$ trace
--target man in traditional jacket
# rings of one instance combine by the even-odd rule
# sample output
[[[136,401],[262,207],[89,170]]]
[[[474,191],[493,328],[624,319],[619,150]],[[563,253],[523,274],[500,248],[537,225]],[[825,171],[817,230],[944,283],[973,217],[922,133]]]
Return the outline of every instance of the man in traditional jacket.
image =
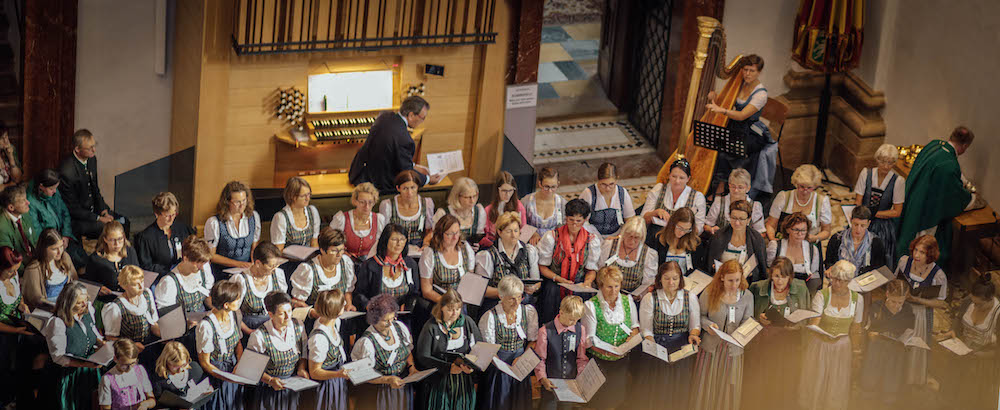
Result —
[[[969,148],[975,136],[967,127],[959,126],[952,133],[948,141],[934,140],[927,144],[919,153],[906,180],[906,200],[902,214],[902,220],[897,243],[897,255],[908,254],[909,244],[914,238],[926,234],[935,236],[939,244],[940,254],[937,263],[942,266],[946,261],[951,249],[951,220],[973,204],[975,195],[966,190],[958,158]]]
[[[393,180],[402,171],[412,169],[418,172],[421,178],[420,185],[435,184],[440,181],[443,175],[430,175],[426,167],[414,164],[415,144],[408,129],[418,127],[426,118],[429,108],[429,102],[418,96],[411,96],[403,101],[398,112],[384,112],[380,114],[371,128],[365,142],[353,159],[349,172],[349,181],[355,185],[365,182],[371,182],[383,195],[396,192]]]

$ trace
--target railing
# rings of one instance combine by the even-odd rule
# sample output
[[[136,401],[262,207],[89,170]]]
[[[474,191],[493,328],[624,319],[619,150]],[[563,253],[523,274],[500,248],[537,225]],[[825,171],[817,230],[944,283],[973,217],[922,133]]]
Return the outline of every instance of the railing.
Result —
[[[232,42],[237,55],[269,54],[344,50],[362,50],[369,51],[388,48],[447,46],[495,43],[497,33],[494,29],[494,17],[497,0],[235,0]]]

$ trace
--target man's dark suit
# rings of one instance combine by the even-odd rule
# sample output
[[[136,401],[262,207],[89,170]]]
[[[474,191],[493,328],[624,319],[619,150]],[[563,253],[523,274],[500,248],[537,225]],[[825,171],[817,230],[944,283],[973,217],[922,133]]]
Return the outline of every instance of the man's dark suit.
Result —
[[[118,218],[106,203],[100,191],[97,172],[96,157],[88,158],[86,167],[71,153],[69,157],[64,160],[59,169],[60,179],[59,191],[70,213],[72,229],[77,236],[82,237],[95,238],[100,235],[104,224],[97,220],[102,211],[107,210],[116,218]],[[130,230],[126,220],[125,228],[126,238]]]
[[[394,179],[401,171],[413,169],[413,159],[416,148],[403,118],[397,112],[383,112],[378,117],[369,132],[369,136],[352,161],[349,173],[349,179],[352,184],[357,185],[364,182],[370,182],[383,194],[395,192]],[[418,173],[421,178],[420,185],[426,184],[427,177]]]

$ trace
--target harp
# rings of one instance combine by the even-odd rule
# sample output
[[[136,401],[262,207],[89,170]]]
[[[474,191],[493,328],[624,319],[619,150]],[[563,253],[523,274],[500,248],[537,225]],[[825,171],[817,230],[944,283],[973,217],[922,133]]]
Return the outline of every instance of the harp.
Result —
[[[715,77],[729,80],[716,96],[715,103],[721,107],[732,107],[742,85],[742,76],[736,75],[742,67],[742,55],[737,56],[730,64],[724,65],[726,49],[726,39],[722,25],[718,20],[705,16],[698,17],[699,38],[694,56],[694,66],[688,91],[680,137],[677,147],[658,172],[657,183],[667,183],[670,164],[681,157],[689,160],[692,173],[688,185],[704,194],[709,191],[718,151],[694,145],[692,133],[693,118],[697,118],[703,122],[725,127],[728,122],[728,117],[708,111],[705,107],[709,101],[708,93],[714,89]]]

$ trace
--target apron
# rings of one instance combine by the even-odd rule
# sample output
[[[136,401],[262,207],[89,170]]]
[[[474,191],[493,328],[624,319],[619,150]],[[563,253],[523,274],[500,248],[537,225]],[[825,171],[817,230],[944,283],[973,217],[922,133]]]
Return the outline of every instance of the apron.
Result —
[[[620,186],[616,185],[619,209],[614,209],[609,203],[607,208],[599,210],[594,209],[597,207],[598,194],[595,184],[588,187],[592,196],[591,207],[591,213],[589,221],[601,234],[606,236],[617,232],[623,223],[624,198],[625,190]]]

